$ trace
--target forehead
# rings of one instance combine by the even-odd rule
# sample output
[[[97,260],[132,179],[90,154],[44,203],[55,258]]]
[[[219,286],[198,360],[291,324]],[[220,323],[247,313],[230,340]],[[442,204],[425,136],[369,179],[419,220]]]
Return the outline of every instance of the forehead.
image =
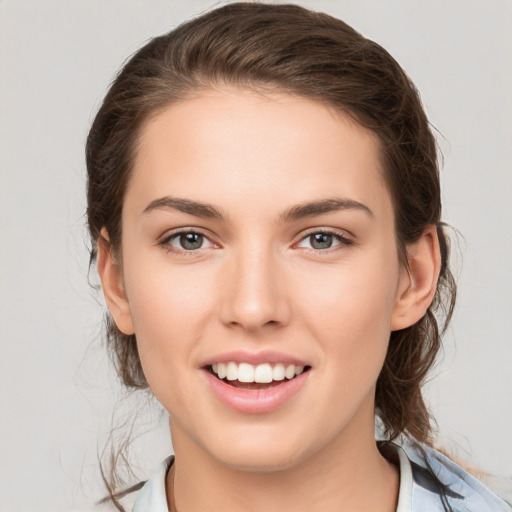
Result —
[[[366,201],[381,206],[390,200],[383,178],[377,136],[357,123],[350,117],[316,101],[283,93],[236,89],[204,91],[188,99],[173,104],[148,120],[143,127],[133,173],[128,188],[127,201],[135,194],[140,207],[159,196],[174,195],[186,197],[193,193],[194,199],[229,205],[237,200],[264,204],[263,199],[274,199],[274,204],[303,201],[316,196],[342,195],[361,202]]]

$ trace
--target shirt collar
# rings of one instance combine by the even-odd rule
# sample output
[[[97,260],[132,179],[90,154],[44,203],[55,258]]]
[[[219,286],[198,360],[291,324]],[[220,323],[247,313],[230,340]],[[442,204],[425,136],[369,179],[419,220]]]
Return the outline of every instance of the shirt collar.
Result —
[[[131,511],[133,512],[168,512],[165,481],[167,473],[174,461],[174,456],[170,456],[161,463],[158,469],[142,488]],[[412,484],[413,480],[410,462],[404,450],[398,446],[391,443],[386,443],[392,446],[398,457],[400,469],[400,486],[398,504],[396,512],[411,512],[411,506]]]
[[[152,477],[146,483],[142,488],[139,493],[132,509],[132,512],[168,512],[166,493],[166,476],[169,469],[174,461],[174,455],[171,455],[162,462]]]
[[[492,510],[498,512],[510,512],[508,505],[495,495],[475,478],[470,475],[448,458],[430,447],[409,444],[402,447],[390,442],[379,443],[379,448],[385,457],[399,465],[400,481],[398,503],[396,512],[441,512],[448,510]],[[166,493],[166,475],[174,460],[174,456],[170,456],[163,461],[154,475],[141,489],[131,512],[168,512]]]

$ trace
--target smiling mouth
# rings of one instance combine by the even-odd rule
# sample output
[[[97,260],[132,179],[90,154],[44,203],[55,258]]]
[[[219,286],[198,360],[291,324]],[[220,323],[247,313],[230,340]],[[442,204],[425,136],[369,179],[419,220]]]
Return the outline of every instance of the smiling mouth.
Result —
[[[286,365],[281,363],[273,364],[266,363],[257,365],[252,365],[248,363],[237,363],[233,361],[226,363],[218,363],[208,366],[207,369],[210,373],[220,380],[231,386],[242,389],[251,389],[258,390],[271,388],[291,380],[305,372],[309,371],[312,367],[290,364]]]

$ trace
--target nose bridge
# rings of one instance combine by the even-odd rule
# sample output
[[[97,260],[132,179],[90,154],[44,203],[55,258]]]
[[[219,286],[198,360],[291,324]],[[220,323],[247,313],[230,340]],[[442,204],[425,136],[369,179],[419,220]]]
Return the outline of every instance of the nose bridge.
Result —
[[[284,291],[283,277],[279,270],[278,256],[270,243],[257,237],[255,237],[233,250],[225,276],[226,292],[222,308],[222,318],[225,323],[232,324],[237,324],[248,330],[255,330],[266,325],[274,324],[285,324],[288,320],[289,310]]]

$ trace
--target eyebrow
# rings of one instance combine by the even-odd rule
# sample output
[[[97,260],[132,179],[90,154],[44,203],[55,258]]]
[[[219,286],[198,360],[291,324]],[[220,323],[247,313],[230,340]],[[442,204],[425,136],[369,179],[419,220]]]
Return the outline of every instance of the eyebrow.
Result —
[[[362,203],[351,199],[335,197],[311,202],[306,202],[292,207],[279,216],[282,223],[296,221],[305,218],[342,210],[356,210],[363,211],[374,219],[374,215],[370,208]]]
[[[153,200],[143,211],[144,214],[159,209],[171,209],[179,211],[199,217],[221,220],[225,220],[228,216],[215,206],[209,204],[182,198],[178,198],[169,196],[167,196]]]
[[[305,218],[342,210],[358,210],[364,212],[374,219],[374,215],[370,208],[362,203],[351,199],[335,197],[309,202],[302,203],[294,206],[283,212],[278,218],[281,223],[293,222]],[[143,210],[143,214],[159,209],[171,209],[183,212],[197,217],[221,220],[227,220],[228,215],[218,208],[210,204],[177,197],[166,196],[151,201],[147,207]]]

